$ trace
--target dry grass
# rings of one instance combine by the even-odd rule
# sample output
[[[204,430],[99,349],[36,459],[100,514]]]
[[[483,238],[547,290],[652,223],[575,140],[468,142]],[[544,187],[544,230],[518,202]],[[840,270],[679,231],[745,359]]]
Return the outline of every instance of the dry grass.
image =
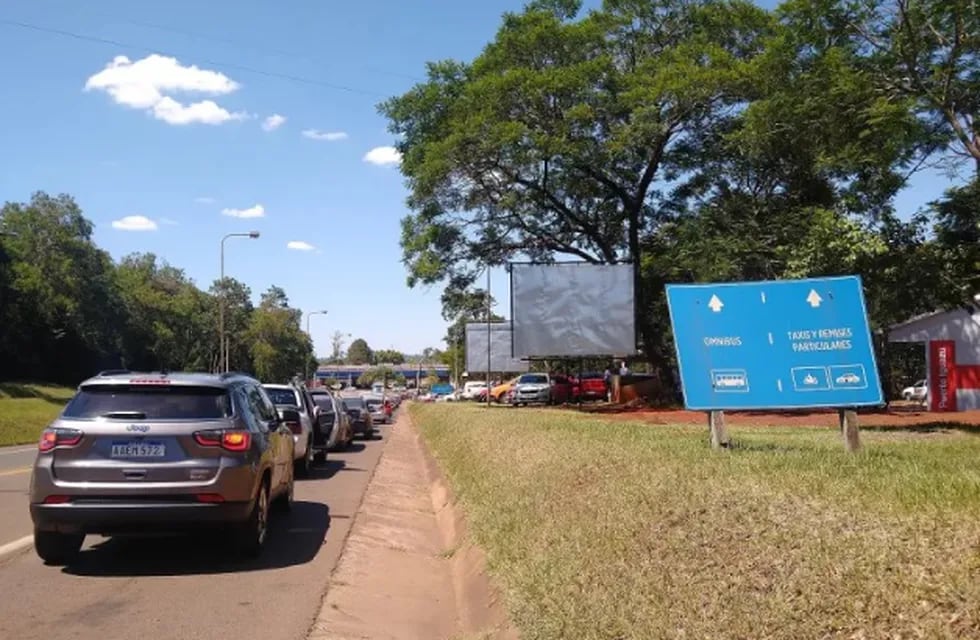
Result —
[[[60,412],[74,391],[67,388],[28,384],[0,383],[0,446],[34,443],[39,439],[40,433]]]
[[[720,454],[707,449],[706,428],[660,427],[600,419],[557,410],[525,411],[442,404],[412,405],[412,414],[466,509],[475,541],[487,551],[490,568],[507,592],[508,607],[525,640],[563,638],[587,639],[664,638],[978,638],[980,627],[980,437],[957,431],[911,436],[874,432],[864,433],[865,452],[847,456],[834,430],[731,428],[738,447]]]

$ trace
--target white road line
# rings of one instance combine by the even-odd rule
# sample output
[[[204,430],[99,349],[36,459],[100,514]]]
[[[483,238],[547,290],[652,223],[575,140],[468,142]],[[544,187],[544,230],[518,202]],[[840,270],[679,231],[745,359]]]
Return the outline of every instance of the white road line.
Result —
[[[17,454],[26,452],[36,450],[36,446],[32,446],[28,447],[23,447],[14,449],[4,448],[0,448],[0,456]]]
[[[0,558],[22,551],[32,545],[33,541],[33,535],[28,535],[19,539],[0,546]]]

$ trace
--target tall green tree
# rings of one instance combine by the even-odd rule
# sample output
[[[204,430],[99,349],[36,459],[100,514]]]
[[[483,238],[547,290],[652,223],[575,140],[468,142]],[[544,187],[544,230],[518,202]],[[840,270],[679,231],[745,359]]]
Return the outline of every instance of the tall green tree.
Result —
[[[228,347],[230,370],[249,371],[253,369],[252,354],[250,346],[247,341],[247,334],[255,308],[251,298],[251,289],[243,283],[231,277],[226,277],[224,281],[216,280],[212,285],[209,292],[213,300],[216,328],[219,305],[224,305],[224,317],[225,337]],[[216,329],[214,341],[220,352],[219,333]]]
[[[752,61],[760,52],[761,38],[774,27],[768,14],[749,2],[660,0],[648,2],[609,0],[599,9],[579,19],[577,2],[536,2],[519,14],[507,13],[494,41],[471,63],[447,61],[429,64],[427,81],[380,106],[394,133],[401,135],[402,169],[409,181],[411,214],[402,220],[402,247],[411,285],[448,281],[450,289],[468,289],[481,265],[497,265],[517,257],[545,261],[564,256],[597,263],[642,262],[643,237],[658,225],[660,192],[653,186],[673,181],[692,137],[744,104]],[[646,344],[655,340],[654,327],[641,315],[641,337]],[[637,285],[637,297],[649,292]]]
[[[64,382],[76,380],[101,367],[118,365],[119,347],[114,329],[119,323],[119,296],[114,284],[112,260],[92,240],[93,226],[70,195],[51,196],[38,191],[28,203],[6,203],[0,212],[4,231],[4,250],[9,262],[3,303],[4,327],[0,341],[0,377],[20,377]]]
[[[358,338],[352,342],[347,351],[347,363],[357,365],[370,364],[374,362],[374,354],[364,339]]]
[[[304,370],[314,359],[312,343],[301,327],[302,310],[290,308],[285,292],[281,288],[273,286],[262,295],[260,305],[252,312],[248,329],[245,335],[250,350],[255,374],[259,379],[269,382],[285,382]]]
[[[190,281],[183,271],[158,260],[154,254],[132,254],[122,259],[116,270],[116,278],[124,308],[124,327],[121,333],[124,365],[131,368],[147,370],[164,369],[175,370],[184,369],[205,371],[214,369],[217,361],[217,333],[214,321],[213,300]]]

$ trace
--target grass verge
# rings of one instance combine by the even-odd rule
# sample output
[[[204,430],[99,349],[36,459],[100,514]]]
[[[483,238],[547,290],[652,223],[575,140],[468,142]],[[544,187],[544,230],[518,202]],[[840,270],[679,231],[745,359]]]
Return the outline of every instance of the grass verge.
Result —
[[[73,389],[32,384],[0,383],[0,446],[36,443],[42,430],[58,415],[65,404],[72,397]]]
[[[968,432],[877,431],[862,434],[866,449],[858,455],[847,455],[835,430],[730,427],[737,448],[720,454],[707,449],[706,428],[654,426],[602,419],[558,410],[510,410],[434,403],[412,405],[411,412],[467,513],[472,535],[487,553],[490,570],[505,590],[508,608],[524,639],[777,638],[980,637],[980,438]]]

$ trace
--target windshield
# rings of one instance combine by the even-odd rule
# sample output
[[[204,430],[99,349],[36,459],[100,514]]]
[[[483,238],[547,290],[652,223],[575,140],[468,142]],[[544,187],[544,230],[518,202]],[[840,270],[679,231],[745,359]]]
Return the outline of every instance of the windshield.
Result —
[[[295,390],[288,388],[280,388],[264,386],[263,387],[273,404],[278,405],[282,405],[301,406]]]
[[[101,417],[114,417],[134,419],[167,420],[216,419],[231,416],[230,400],[225,388],[158,385],[86,385],[70,400],[63,413],[63,417],[86,419]]]
[[[525,374],[520,377],[518,381],[519,384],[546,384],[548,381],[547,376],[542,374]]]
[[[367,407],[371,410],[376,410],[380,408],[383,404],[382,400],[378,399],[372,399],[365,400]]]
[[[334,408],[329,396],[325,394],[314,394],[312,397],[315,404],[322,410],[329,412],[333,412]]]
[[[365,407],[363,400],[359,398],[344,398],[342,401],[346,409],[361,409]]]

